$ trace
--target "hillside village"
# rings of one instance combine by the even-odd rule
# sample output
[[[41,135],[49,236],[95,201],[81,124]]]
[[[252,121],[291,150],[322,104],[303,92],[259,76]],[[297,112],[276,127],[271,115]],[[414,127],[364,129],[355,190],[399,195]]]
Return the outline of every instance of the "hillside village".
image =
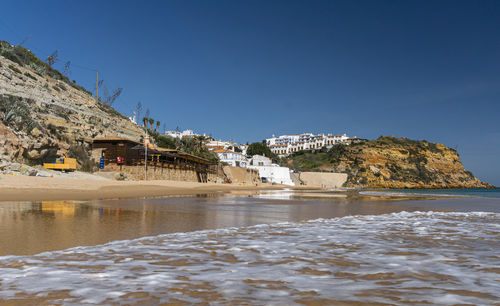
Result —
[[[347,135],[321,134],[306,133],[291,135],[283,135],[266,139],[262,143],[258,143],[241,145],[234,142],[220,140],[216,140],[203,134],[197,134],[190,130],[183,131],[167,131],[165,135],[176,138],[206,137],[205,145],[212,152],[216,153],[220,162],[226,165],[257,170],[261,181],[271,183],[287,185],[302,185],[306,183],[299,178],[300,174],[296,173],[287,166],[280,166],[278,159],[286,157],[293,153],[304,151],[308,151],[327,150],[338,144],[348,145],[359,140],[355,137],[347,137]],[[339,181],[346,182],[339,178],[339,174],[330,174],[322,173],[317,176],[330,176],[332,181],[337,182],[333,187],[337,187]],[[263,150],[252,151],[251,146],[260,146]],[[321,185],[330,185],[327,178]],[[345,177],[341,173],[340,177]]]
[[[360,139],[343,134],[304,133],[267,138],[260,142],[249,144],[239,144],[229,141],[215,139],[205,134],[196,134],[192,130],[159,132],[160,121],[145,116],[140,122],[135,116],[129,118],[115,110],[112,106],[66,77],[47,63],[39,59],[27,49],[0,41],[0,171],[7,173],[34,175],[42,173],[44,163],[52,163],[61,158],[76,158],[77,169],[101,175],[112,173],[116,179],[137,180],[163,179],[202,182],[219,182],[243,184],[258,184],[309,185],[328,187],[376,187],[399,188],[489,187],[464,169],[456,152],[442,145],[391,138],[372,141]],[[395,151],[399,152],[398,158],[389,158]]]

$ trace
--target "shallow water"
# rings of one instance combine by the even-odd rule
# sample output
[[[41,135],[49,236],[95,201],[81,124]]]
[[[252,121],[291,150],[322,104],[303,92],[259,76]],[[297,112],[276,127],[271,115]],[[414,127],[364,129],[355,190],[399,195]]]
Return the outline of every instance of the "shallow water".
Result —
[[[492,304],[500,299],[500,200],[492,198],[386,201],[381,196],[375,201],[365,201],[374,197],[363,197],[316,191],[271,191],[257,194],[240,193],[231,195],[202,195],[196,198],[173,198],[109,201],[67,202],[0,203],[0,256],[0,276],[0,302],[40,304],[146,304],[169,303],[188,304],[199,303],[222,304],[303,304],[316,305],[346,303],[437,304]]]
[[[131,240],[115,241],[104,245],[74,248],[62,251],[48,252],[32,256],[0,256],[0,298],[20,302],[80,304],[125,303],[189,303],[208,302],[214,304],[329,304],[343,302],[388,303],[399,304],[454,304],[458,303],[489,304],[498,301],[500,289],[500,243],[500,214],[491,213],[431,212],[402,212],[394,214],[358,216],[315,220],[299,223],[293,222],[162,235]]]
[[[405,196],[409,195],[428,196],[442,196],[455,197],[459,196],[464,197],[472,197],[495,198],[500,198],[500,188],[463,188],[461,189],[377,189],[369,191],[361,190],[361,193],[369,194],[370,193],[376,193],[380,194],[382,193],[391,196]]]
[[[281,200],[286,193],[272,192],[259,195],[246,196],[220,196],[189,198],[168,198],[133,200],[108,200],[81,202],[56,202],[50,201],[42,202],[10,203],[0,202],[0,255],[26,255],[78,246],[102,244],[110,241],[137,238],[147,236],[177,232],[189,232],[198,230],[248,226],[258,224],[291,221],[300,221],[318,218],[329,218],[360,214],[381,214],[409,210],[424,209],[417,204],[406,207],[393,202],[364,202],[342,198],[324,198],[317,200],[294,200],[287,196]]]

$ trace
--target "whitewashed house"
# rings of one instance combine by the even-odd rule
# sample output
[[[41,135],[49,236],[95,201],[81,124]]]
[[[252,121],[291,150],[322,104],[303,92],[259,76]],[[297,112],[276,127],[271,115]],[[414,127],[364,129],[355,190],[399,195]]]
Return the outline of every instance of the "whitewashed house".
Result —
[[[209,150],[214,150],[212,151],[223,149],[233,151],[235,147],[239,147],[237,143],[233,142],[217,140],[212,140],[208,142],[207,141],[206,145]]]
[[[291,178],[290,173],[290,169],[286,167],[281,167],[276,164],[272,164],[272,160],[266,156],[258,155],[253,155],[247,167],[253,169],[259,170],[259,176],[264,182],[286,185],[293,186],[294,184]]]
[[[179,138],[179,139],[191,137],[200,136],[206,136],[205,134],[201,135],[201,134],[194,133],[193,130],[185,130],[183,131],[167,131],[166,130],[165,135],[175,138]]]
[[[259,155],[253,155],[251,159],[249,165],[254,166],[271,166],[272,164],[272,160],[269,158],[265,156]]]
[[[216,153],[221,162],[224,162],[232,166],[237,167],[247,167],[248,165],[248,161],[246,157],[241,153],[237,152],[235,152],[225,149],[217,149],[212,152]]]
[[[328,149],[339,143],[349,144],[354,138],[349,137],[345,134],[340,135],[328,134],[329,135],[322,134],[302,133],[304,134],[284,135],[270,138],[265,140],[266,142],[272,152],[280,157],[285,157],[293,153],[303,150],[316,150],[325,147]]]

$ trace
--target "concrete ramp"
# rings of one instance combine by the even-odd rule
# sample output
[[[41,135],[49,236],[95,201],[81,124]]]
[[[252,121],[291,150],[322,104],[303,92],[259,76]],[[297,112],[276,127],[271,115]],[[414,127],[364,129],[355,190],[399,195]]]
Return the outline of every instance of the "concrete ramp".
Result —
[[[306,186],[317,187],[335,188],[342,187],[347,180],[347,174],[343,173],[334,173],[312,172],[301,172],[299,178]]]
[[[244,168],[229,166],[224,166],[223,169],[224,173],[228,179],[230,179],[232,183],[241,184],[249,184],[253,185],[261,183],[260,182],[258,171],[252,169]]]

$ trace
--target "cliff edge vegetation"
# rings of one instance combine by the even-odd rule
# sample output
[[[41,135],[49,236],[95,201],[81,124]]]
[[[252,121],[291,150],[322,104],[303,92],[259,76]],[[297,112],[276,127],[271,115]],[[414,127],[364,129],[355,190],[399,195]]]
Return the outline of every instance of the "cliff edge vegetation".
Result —
[[[345,187],[382,188],[392,188],[396,189],[409,188],[490,188],[494,186],[479,180],[469,171],[465,169],[456,150],[437,143],[433,143],[389,136],[382,136],[375,140],[364,140],[348,145],[337,144],[328,150],[326,148],[315,152],[306,151],[298,152],[281,161],[283,165],[299,171],[330,171],[347,173],[348,177]]]
[[[28,50],[20,46],[14,46],[0,40],[0,163],[11,162],[20,162],[32,165],[48,162],[52,162],[58,157],[68,156],[77,158],[79,162],[79,169],[91,171],[95,165],[90,156],[90,149],[93,137],[103,137],[116,136],[139,140],[143,133],[142,129],[112,107],[92,97],[90,92],[69,79],[51,66],[38,58]]]

